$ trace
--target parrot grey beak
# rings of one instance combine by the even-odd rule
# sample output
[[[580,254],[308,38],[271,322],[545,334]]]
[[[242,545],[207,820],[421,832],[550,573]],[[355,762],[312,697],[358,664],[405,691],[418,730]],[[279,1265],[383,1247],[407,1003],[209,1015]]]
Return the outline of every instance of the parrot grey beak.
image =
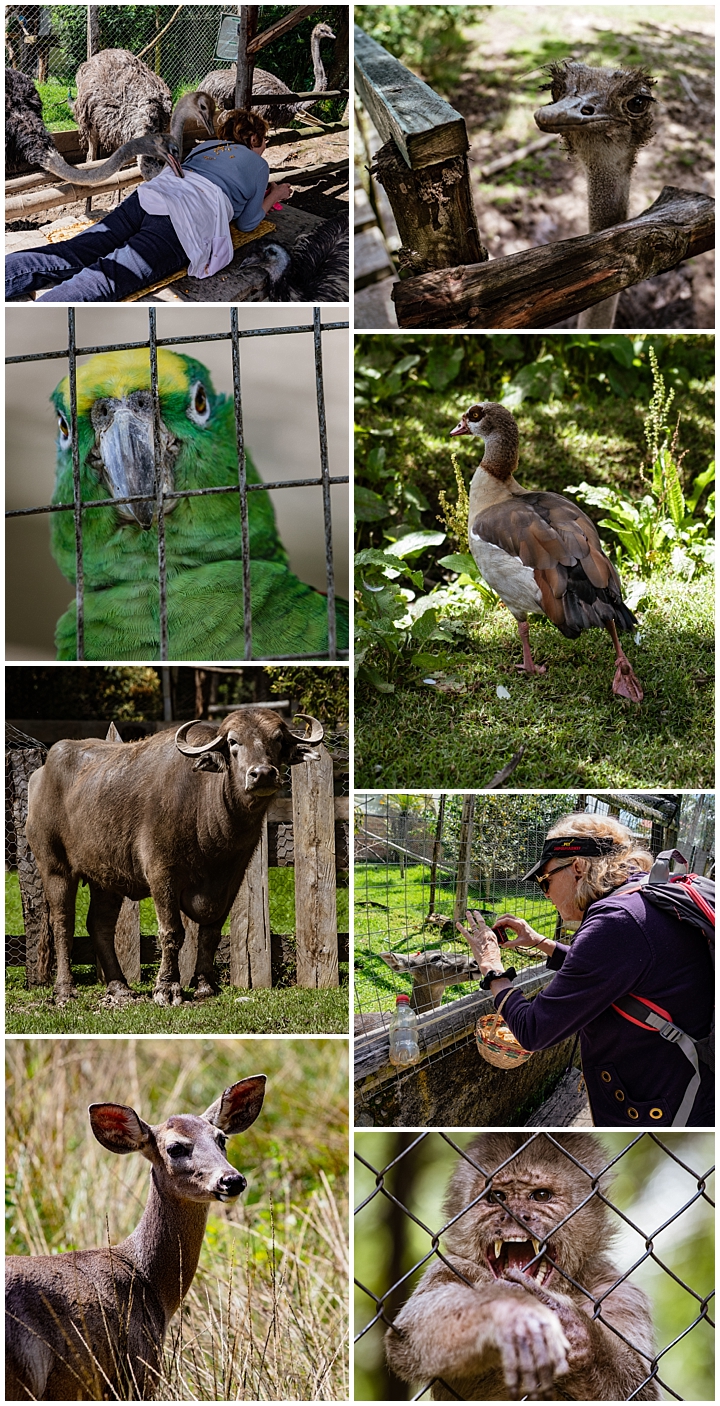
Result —
[[[138,416],[130,407],[121,405],[116,412],[109,427],[101,433],[99,446],[106,477],[113,497],[119,498],[141,494],[151,495],[149,501],[133,503],[118,503],[117,510],[122,517],[135,520],[145,529],[149,529],[153,523],[155,486],[152,419]]]
[[[467,416],[463,415],[455,428],[450,433],[450,437],[462,435],[471,433],[467,420]]]

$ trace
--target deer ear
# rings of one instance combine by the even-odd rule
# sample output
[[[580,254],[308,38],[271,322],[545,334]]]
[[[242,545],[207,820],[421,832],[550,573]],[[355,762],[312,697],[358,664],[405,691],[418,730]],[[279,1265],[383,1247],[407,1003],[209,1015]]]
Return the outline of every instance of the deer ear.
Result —
[[[108,1150],[122,1154],[144,1150],[151,1140],[152,1134],[151,1128],[141,1119],[132,1108],[120,1104],[104,1103],[90,1105],[88,1110],[93,1133],[99,1142]]]
[[[261,1110],[265,1093],[266,1075],[250,1076],[230,1086],[205,1112],[203,1117],[208,1121],[230,1135],[242,1132],[255,1121]]]

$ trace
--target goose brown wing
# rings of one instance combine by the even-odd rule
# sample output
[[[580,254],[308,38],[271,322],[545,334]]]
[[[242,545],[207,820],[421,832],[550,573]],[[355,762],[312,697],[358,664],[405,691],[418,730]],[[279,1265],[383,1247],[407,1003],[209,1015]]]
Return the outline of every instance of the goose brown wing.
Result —
[[[622,601],[620,581],[612,564],[603,552],[595,525],[575,504],[558,494],[542,492],[517,495],[484,511],[475,518],[471,529],[474,535],[500,548],[531,568],[541,593],[543,612],[567,637],[576,638],[584,629],[607,625],[614,620],[620,630],[629,630],[636,621]]]

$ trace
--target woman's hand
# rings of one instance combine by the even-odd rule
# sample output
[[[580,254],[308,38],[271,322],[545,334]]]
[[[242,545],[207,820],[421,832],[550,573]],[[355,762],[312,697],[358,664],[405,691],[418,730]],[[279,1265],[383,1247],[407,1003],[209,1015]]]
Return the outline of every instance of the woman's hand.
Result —
[[[493,926],[495,930],[499,928],[509,928],[518,933],[518,938],[509,939],[503,946],[506,950],[513,949],[537,948],[547,956],[551,955],[555,948],[556,944],[553,940],[547,939],[535,932],[527,921],[508,914],[506,914],[496,920]]]
[[[486,924],[481,912],[477,911],[468,911],[467,916],[468,927],[463,927],[460,923],[456,924],[458,930],[465,938],[480,968],[483,978],[490,970],[501,970],[500,948],[496,937],[492,929]]]
[[[276,201],[288,200],[291,196],[293,192],[293,188],[288,183],[270,183],[268,189],[268,193],[272,193]]]

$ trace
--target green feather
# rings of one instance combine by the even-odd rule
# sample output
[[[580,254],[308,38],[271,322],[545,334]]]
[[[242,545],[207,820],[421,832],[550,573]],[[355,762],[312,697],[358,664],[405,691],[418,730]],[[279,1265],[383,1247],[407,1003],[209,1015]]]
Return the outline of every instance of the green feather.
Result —
[[[169,645],[172,659],[243,658],[241,538],[238,493],[178,500],[165,519]],[[123,519],[114,508],[88,509],[83,515],[83,557],[85,604],[85,654],[88,659],[145,659],[159,657],[158,529]],[[159,390],[162,422],[181,447],[173,465],[174,490],[236,485],[239,477],[233,400],[215,393],[207,369],[192,358],[158,349]],[[252,492],[248,498],[253,626],[253,659],[327,653],[327,607],[324,597],[299,581],[289,570],[268,493]],[[77,370],[81,500],[110,497],[112,492],[89,456],[96,445],[90,413],[98,397],[120,398],[149,387],[149,353],[144,350],[98,355]],[[65,577],[75,582],[74,518],[70,512],[52,514],[52,553]],[[72,503],[72,451],[59,443],[54,503]],[[74,603],[58,623],[56,638],[59,659],[76,658]],[[206,424],[198,425],[189,415],[192,386],[202,381],[209,409]],[[66,426],[70,423],[69,385],[66,377],[51,397]],[[348,639],[347,602],[338,602],[338,646],[345,649]],[[248,484],[262,482],[246,453]]]

